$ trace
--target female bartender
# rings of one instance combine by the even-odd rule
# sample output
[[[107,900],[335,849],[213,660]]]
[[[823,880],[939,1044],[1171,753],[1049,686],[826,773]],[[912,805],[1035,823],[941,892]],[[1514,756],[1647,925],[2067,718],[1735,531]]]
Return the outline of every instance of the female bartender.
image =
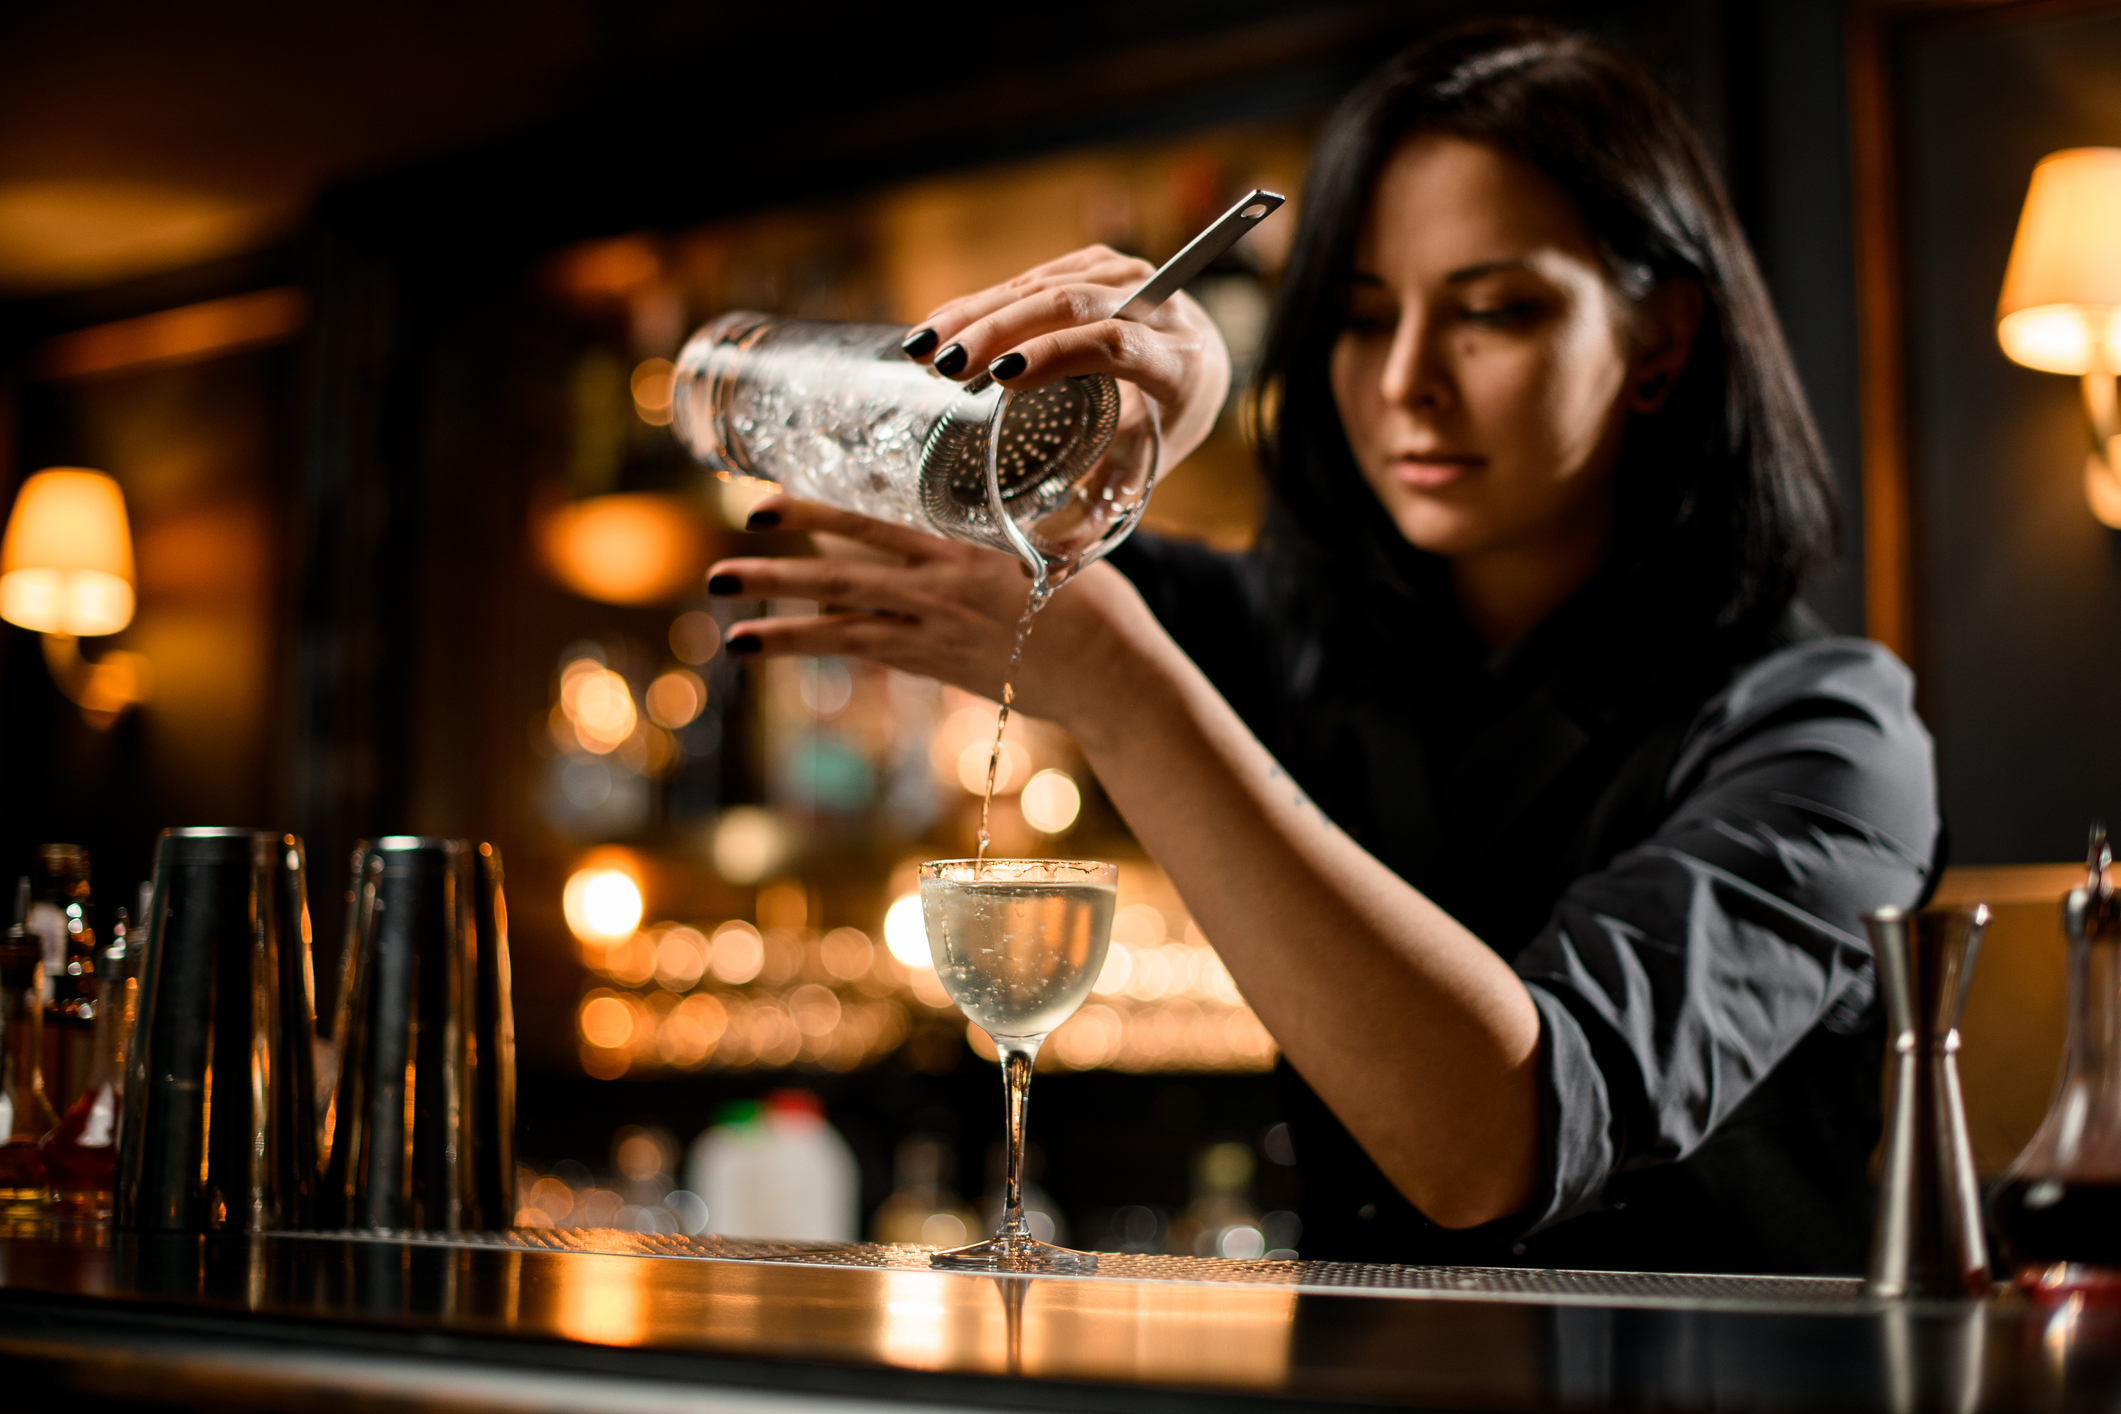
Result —
[[[1042,614],[1015,678],[1019,706],[1068,728],[1144,845],[1163,866],[1291,1066],[1307,1257],[1676,1270],[1855,1271],[1862,1265],[1882,1034],[1858,914],[1922,894],[1938,833],[1931,752],[1905,667],[1875,643],[1825,636],[1794,596],[1832,538],[1830,478],[1763,286],[1712,169],[1672,103],[1629,59],[1587,38],[1521,21],[1461,28],[1390,61],[1340,107],[1317,152],[1257,391],[1271,512],[1262,550],[1235,557],[1140,536],[1071,583]],[[1011,558],[795,501],[772,500],[753,521],[865,541],[867,556],[723,562],[715,592],[821,600],[856,612],[734,625],[731,653],[852,654],[998,697],[1026,581]],[[1094,247],[935,310],[906,345],[953,379],[984,368],[1015,389],[1100,370],[1136,384],[1160,406],[1168,461],[1198,445],[1227,394],[1228,356],[1200,308],[1181,297],[1138,324],[1108,318],[1149,267]]]

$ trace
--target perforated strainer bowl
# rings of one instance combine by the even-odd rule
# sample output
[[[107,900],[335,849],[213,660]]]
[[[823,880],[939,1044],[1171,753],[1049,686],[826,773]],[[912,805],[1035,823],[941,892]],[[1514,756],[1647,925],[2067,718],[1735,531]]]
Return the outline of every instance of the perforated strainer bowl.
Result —
[[[673,429],[697,459],[718,472],[775,481],[791,493],[861,514],[900,521],[944,536],[1016,552],[1039,568],[1066,572],[1103,554],[1128,534],[1147,499],[1158,452],[1154,413],[1145,400],[1131,416],[1120,385],[1105,375],[1067,378],[1025,393],[1004,389],[984,374],[959,385],[904,357],[904,327],[802,321],[737,311],[695,333],[679,358]]]

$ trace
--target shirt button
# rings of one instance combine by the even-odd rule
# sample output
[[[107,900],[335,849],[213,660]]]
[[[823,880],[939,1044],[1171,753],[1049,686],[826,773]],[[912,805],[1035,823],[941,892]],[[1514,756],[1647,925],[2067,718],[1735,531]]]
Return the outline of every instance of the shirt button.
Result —
[[[1376,1216],[1377,1208],[1376,1203],[1366,1203],[1357,1210],[1357,1217],[1363,1220],[1370,1220]]]

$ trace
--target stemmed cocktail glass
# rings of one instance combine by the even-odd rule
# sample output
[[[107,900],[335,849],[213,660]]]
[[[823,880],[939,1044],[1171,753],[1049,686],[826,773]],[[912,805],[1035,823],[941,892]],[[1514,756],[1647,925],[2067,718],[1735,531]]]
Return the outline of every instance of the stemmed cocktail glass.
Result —
[[[931,954],[943,986],[969,1018],[993,1039],[1003,1066],[1008,1143],[1003,1212],[998,1232],[988,1241],[933,1254],[934,1266],[995,1272],[1084,1272],[1096,1269],[1096,1256],[1038,1241],[1028,1230],[1022,1204],[1025,1113],[1033,1061],[1044,1038],[1076,1012],[1091,989],[1106,957],[1116,896],[1117,866],[1089,861],[1004,859],[935,861],[920,867],[920,893]]]

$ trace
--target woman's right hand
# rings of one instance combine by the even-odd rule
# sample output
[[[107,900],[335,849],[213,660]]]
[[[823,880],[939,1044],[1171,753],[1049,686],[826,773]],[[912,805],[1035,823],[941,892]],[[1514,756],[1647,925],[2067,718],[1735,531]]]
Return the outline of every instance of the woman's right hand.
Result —
[[[906,342],[908,354],[961,381],[985,369],[1007,388],[1027,392],[1063,377],[1103,373],[1140,389],[1159,408],[1164,467],[1175,465],[1206,438],[1229,392],[1230,358],[1218,330],[1197,303],[1181,292],[1137,321],[1111,318],[1127,297],[1155,271],[1149,263],[1095,244],[1041,265],[1004,283],[946,302],[918,323]]]

